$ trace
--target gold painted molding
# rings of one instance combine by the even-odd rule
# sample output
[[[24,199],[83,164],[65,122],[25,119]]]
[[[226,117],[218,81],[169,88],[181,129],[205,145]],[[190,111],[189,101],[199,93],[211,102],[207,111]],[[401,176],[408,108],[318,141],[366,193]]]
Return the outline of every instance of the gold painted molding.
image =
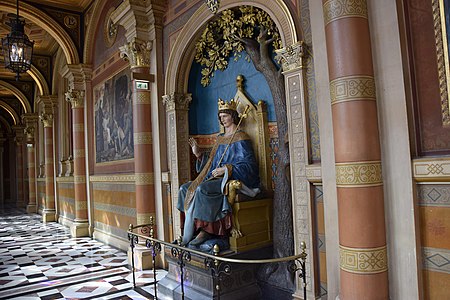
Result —
[[[151,104],[151,100],[150,93],[149,91],[141,91],[136,93],[135,102],[136,105],[149,104]]]
[[[150,217],[154,217],[153,218],[156,225],[156,214],[154,213],[137,213],[137,217],[136,215],[137,221],[137,225],[149,224],[150,222]]]
[[[70,177],[56,177],[56,182],[72,183],[74,182],[74,177],[72,176],[68,176]]]
[[[442,119],[443,125],[450,125],[450,104],[449,100],[450,82],[450,66],[448,49],[447,32],[445,17],[444,4],[443,0],[432,0],[432,7],[436,49],[438,70],[439,86],[440,90]]]
[[[93,182],[134,182],[135,180],[135,175],[127,174],[129,175],[96,175],[90,176],[90,181]]]
[[[323,4],[324,20],[325,26],[332,22],[343,18],[356,17],[368,19],[367,5],[366,0],[328,0]]]
[[[418,182],[436,181],[443,182],[450,182],[450,159],[445,158],[443,159],[419,159],[413,160],[413,175],[414,179]]]
[[[152,133],[150,132],[137,132],[139,133],[134,133],[134,145],[150,145],[153,143],[152,138]]]
[[[381,161],[371,161],[367,162],[356,162],[336,163],[336,182],[338,187],[356,187],[375,186],[382,185],[382,174]]]
[[[73,132],[84,132],[84,124],[80,123],[75,123],[77,124],[73,124]]]
[[[352,76],[336,78],[330,82],[330,89],[331,103],[332,105],[343,102],[357,100],[376,100],[376,91],[375,82],[373,76],[366,76],[361,75],[357,76]]]
[[[75,175],[74,178],[74,183],[85,183],[86,181],[86,176],[84,175]]]
[[[153,185],[154,183],[154,173],[135,173],[135,184],[138,185]]]
[[[340,268],[345,271],[352,273],[363,274],[375,274],[387,271],[388,270],[387,255],[387,247],[385,246],[374,248],[351,248],[340,245]]]
[[[87,201],[75,201],[75,210],[86,210],[88,208]]]

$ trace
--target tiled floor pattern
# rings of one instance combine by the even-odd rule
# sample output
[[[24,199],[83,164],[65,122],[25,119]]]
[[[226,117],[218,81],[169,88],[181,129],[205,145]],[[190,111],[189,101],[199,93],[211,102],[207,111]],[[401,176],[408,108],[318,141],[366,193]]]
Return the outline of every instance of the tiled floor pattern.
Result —
[[[153,273],[149,271],[135,272],[137,288],[133,290],[132,275],[127,266],[127,256],[125,252],[88,238],[70,238],[69,229],[58,223],[42,223],[41,216],[34,214],[28,215],[19,211],[0,212],[0,299],[19,299],[28,300],[43,299],[47,300],[56,299],[153,299]],[[157,270],[157,281],[166,275],[166,270]]]

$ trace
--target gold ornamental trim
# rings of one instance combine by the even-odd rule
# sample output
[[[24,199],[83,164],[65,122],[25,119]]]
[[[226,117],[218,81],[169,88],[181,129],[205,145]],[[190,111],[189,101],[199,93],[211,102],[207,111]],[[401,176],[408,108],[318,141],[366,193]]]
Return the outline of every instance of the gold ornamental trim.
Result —
[[[73,155],[74,159],[81,158],[85,158],[85,150],[83,149],[77,149],[73,150]]]
[[[437,58],[437,62],[439,83],[441,102],[442,121],[443,125],[450,125],[450,103],[449,99],[450,85],[450,67],[448,49],[447,33],[448,29],[446,25],[445,17],[444,2],[443,0],[432,0],[432,5],[433,19],[435,38],[435,43]]]
[[[86,183],[86,176],[84,175],[75,175],[74,177],[73,175],[74,181],[74,183]]]
[[[73,130],[74,134],[76,132],[84,132],[84,124],[82,123],[75,123],[77,124],[73,124]]]
[[[341,77],[330,81],[330,89],[331,103],[332,105],[343,102],[358,100],[369,100],[376,101],[376,91],[375,82],[373,76],[363,76],[353,76]]]
[[[413,175],[414,179],[418,182],[436,181],[445,182],[450,182],[450,159],[444,158],[442,159],[417,159],[413,160]]]
[[[75,201],[75,210],[86,210],[88,207],[87,201]]]
[[[107,175],[105,176],[90,176],[90,181],[93,182],[134,182],[135,180],[135,175]]]
[[[382,172],[381,161],[372,161],[370,162],[358,162],[340,163],[336,163],[336,182],[338,187],[354,187],[375,186],[382,185]]]
[[[152,138],[152,133],[150,132],[141,132],[137,133],[134,133],[134,145],[149,145],[153,143]]]
[[[151,104],[151,99],[149,90],[144,92],[136,92],[135,103],[137,105]]]
[[[375,274],[387,271],[388,270],[387,255],[387,247],[385,246],[374,248],[351,248],[340,245],[340,268],[345,271],[352,273],[361,274]]]
[[[154,183],[154,174],[152,173],[136,173],[135,176],[135,184],[138,185],[153,185]]]
[[[324,20],[325,26],[332,22],[344,18],[356,17],[361,18],[368,19],[368,15],[367,6],[366,0],[328,0],[323,4]]]
[[[74,181],[74,177],[72,176],[68,176],[64,177],[56,177],[56,182],[61,183],[59,182],[69,183],[73,183]]]
[[[137,213],[136,217],[137,219],[137,225],[150,224],[150,219],[152,216],[155,223],[156,218],[156,214],[154,213]]]

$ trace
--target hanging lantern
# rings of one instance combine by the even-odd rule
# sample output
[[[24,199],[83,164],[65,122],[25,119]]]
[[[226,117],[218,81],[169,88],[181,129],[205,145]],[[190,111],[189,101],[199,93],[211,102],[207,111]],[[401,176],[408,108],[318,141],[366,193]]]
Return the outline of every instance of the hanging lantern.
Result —
[[[30,69],[33,50],[34,41],[30,41],[24,31],[25,21],[19,17],[19,5],[17,0],[17,15],[10,15],[11,19],[10,20],[11,32],[4,38],[2,38],[2,45],[5,64],[5,67],[15,73],[16,73],[16,80],[20,78],[20,73],[23,73]]]

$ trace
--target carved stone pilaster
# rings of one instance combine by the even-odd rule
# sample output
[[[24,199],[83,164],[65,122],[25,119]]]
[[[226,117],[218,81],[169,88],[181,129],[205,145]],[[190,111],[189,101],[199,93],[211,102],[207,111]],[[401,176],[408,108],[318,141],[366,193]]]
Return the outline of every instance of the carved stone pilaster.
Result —
[[[84,107],[85,99],[85,94],[84,90],[72,90],[70,91],[65,93],[66,101],[70,103],[73,109],[79,108],[83,108]]]
[[[276,50],[276,54],[275,58],[282,66],[284,72],[292,71],[298,69],[304,68],[303,62],[304,64],[305,48],[306,46],[303,41],[301,41],[282,49]]]
[[[133,41],[127,43],[119,48],[120,52],[120,56],[124,59],[129,61],[132,69],[139,67],[150,67],[150,56],[153,45],[153,41],[143,41],[136,39]]]
[[[163,104],[164,104],[166,108],[166,112],[172,111],[175,110],[188,110],[190,102],[192,101],[192,94],[180,94],[174,93],[176,94],[164,95],[163,98]]]

